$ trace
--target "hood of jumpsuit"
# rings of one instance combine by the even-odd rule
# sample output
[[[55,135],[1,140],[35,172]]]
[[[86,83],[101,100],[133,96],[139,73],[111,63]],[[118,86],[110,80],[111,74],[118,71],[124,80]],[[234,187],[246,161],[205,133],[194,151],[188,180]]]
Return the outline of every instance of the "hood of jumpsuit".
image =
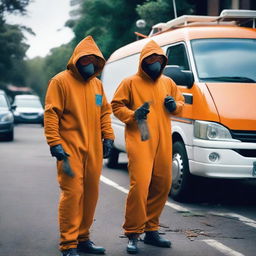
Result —
[[[163,70],[167,63],[167,58],[162,49],[154,40],[151,40],[144,46],[141,52],[139,62],[139,66],[138,75],[142,76],[145,79],[149,79],[152,81],[153,81],[147,73],[143,70],[142,65],[144,59],[153,54],[155,54],[163,56],[164,60],[162,65],[161,66],[161,71],[159,75],[156,80],[160,77],[163,71]]]
[[[95,73],[87,80],[90,80],[100,74],[106,62],[100,50],[95,42],[91,36],[88,36],[82,40],[75,48],[72,55],[69,60],[67,65],[67,69],[71,71],[72,73],[78,80],[85,81],[81,75],[80,74],[76,66],[77,61],[82,57],[85,56],[90,55],[94,55],[96,58],[97,62],[93,63],[95,67]]]

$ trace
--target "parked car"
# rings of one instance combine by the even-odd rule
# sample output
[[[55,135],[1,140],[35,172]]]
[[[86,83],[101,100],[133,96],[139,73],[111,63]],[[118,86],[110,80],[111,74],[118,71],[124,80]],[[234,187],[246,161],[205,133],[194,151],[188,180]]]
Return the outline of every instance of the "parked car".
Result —
[[[12,141],[14,137],[14,120],[12,111],[11,106],[7,97],[4,91],[0,90],[0,137],[6,139],[4,140]]]
[[[138,68],[140,51],[149,40],[155,40],[162,48],[168,57],[168,62],[163,74],[172,78],[179,87],[185,97],[185,105],[182,112],[179,116],[172,116],[173,160],[173,179],[171,191],[171,195],[175,200],[182,201],[187,200],[191,192],[196,176],[200,176],[212,178],[256,178],[256,74],[255,70],[256,64],[256,28],[243,27],[241,23],[251,21],[255,27],[256,11],[240,10],[224,10],[220,16],[182,16],[166,23],[153,26],[154,31],[146,38],[132,43],[117,50],[111,55],[104,68],[102,78],[108,100],[112,100],[114,93],[121,80],[137,72]],[[116,137],[115,142],[115,148],[109,160],[109,166],[116,166],[118,159],[119,151],[125,151],[124,131],[124,124],[112,115],[112,122]]]
[[[16,108],[14,112],[14,117],[15,123],[34,123],[43,124],[44,109],[43,108],[39,97],[35,95],[16,95],[14,99],[13,105],[17,107]]]

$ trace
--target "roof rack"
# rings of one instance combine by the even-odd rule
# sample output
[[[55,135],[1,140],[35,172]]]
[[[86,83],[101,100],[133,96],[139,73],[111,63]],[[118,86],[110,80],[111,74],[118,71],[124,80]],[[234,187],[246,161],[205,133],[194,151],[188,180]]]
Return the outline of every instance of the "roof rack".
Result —
[[[173,29],[178,27],[191,26],[200,25],[223,24],[236,24],[241,26],[241,25],[246,23],[252,20],[252,27],[255,28],[256,24],[256,11],[248,10],[242,10],[226,9],[221,12],[220,16],[206,16],[188,15],[184,15],[177,18],[169,21],[165,23],[159,23],[153,26],[149,36],[151,36],[157,33],[167,31],[165,30]]]

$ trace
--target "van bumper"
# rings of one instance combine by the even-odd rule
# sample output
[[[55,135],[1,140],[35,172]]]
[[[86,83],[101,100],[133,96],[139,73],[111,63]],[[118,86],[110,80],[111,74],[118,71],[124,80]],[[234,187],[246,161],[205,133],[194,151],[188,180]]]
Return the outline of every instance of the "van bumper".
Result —
[[[208,148],[195,146],[191,147],[187,147],[187,152],[189,152],[189,162],[190,170],[191,174],[199,176],[217,178],[256,178],[256,171],[254,165],[256,165],[256,152],[256,144],[254,143],[247,143],[250,144],[246,149],[245,143],[239,143],[241,148],[248,150],[253,153],[248,155],[250,156],[245,156],[239,153],[238,143],[234,143],[232,148],[217,148],[215,143],[213,148]],[[219,157],[215,162],[211,161],[209,157],[211,153],[217,153]],[[226,146],[230,144],[232,147],[232,143],[226,142]]]

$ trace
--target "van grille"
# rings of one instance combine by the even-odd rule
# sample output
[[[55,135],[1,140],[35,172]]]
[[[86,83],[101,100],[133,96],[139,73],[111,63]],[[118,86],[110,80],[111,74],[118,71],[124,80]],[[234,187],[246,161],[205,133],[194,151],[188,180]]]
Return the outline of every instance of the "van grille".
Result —
[[[235,130],[231,130],[231,135],[233,139],[235,139],[239,140],[243,142],[252,142],[256,143],[256,131],[243,131]]]

